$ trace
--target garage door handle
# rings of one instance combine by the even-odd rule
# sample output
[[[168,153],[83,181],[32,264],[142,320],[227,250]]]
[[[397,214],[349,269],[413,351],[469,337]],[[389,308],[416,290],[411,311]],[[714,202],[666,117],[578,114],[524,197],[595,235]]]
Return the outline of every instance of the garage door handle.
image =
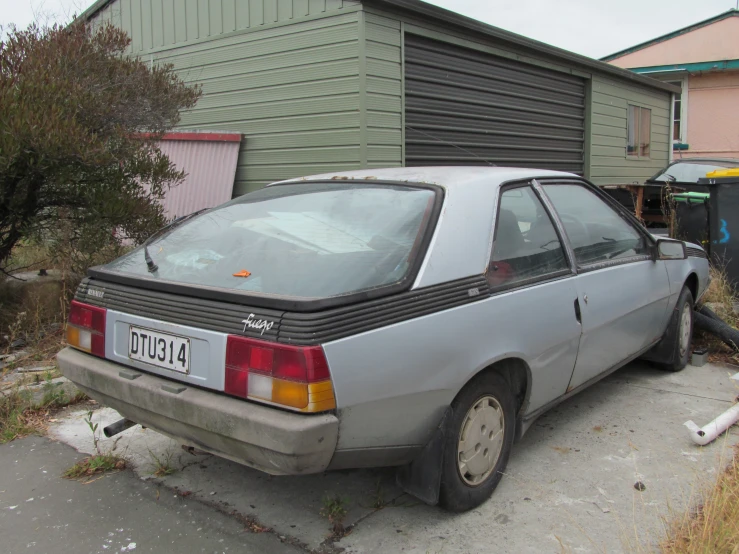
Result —
[[[577,320],[580,324],[582,323],[581,316],[581,311],[580,306],[579,299],[575,299],[574,303],[575,315]]]

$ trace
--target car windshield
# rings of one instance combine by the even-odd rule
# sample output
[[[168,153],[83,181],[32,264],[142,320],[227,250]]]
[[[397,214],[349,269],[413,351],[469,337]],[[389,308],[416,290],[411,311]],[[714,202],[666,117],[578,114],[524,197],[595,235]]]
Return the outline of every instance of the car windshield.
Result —
[[[103,267],[103,271],[174,282],[297,298],[325,298],[393,284],[401,280],[408,274],[427,226],[436,194],[433,190],[418,187],[363,184],[304,183],[272,186],[244,196],[193,218],[152,241],[148,246],[149,253],[159,270],[148,273],[143,246]]]
[[[717,170],[735,167],[739,167],[739,159],[735,162],[728,161],[724,162],[715,161],[697,162],[678,162],[669,166],[648,180],[653,181],[687,183],[697,183],[698,179],[705,178],[707,173]]]

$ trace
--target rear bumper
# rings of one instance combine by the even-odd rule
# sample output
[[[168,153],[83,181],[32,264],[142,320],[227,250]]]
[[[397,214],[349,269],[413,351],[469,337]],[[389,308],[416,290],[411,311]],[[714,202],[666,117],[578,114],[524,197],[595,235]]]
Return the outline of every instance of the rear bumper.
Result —
[[[326,469],[334,454],[338,438],[338,418],[333,414],[313,415],[295,414],[233,398],[141,372],[67,347],[57,355],[61,372],[90,397],[119,411],[124,417],[156,430],[183,443],[275,475],[318,473]]]

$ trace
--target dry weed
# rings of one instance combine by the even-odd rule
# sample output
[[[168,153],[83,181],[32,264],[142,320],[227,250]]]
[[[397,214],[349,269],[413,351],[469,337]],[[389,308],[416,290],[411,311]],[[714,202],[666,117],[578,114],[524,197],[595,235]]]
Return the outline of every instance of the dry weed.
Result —
[[[725,269],[720,267],[712,266],[710,270],[711,282],[705,294],[701,300],[703,304],[709,304],[715,313],[727,323],[736,328],[739,323],[739,317],[734,310],[734,306],[737,301],[736,293],[731,284]]]
[[[711,282],[708,289],[701,300],[702,304],[707,305],[724,321],[735,328],[739,327],[739,315],[735,312],[734,307],[738,300],[735,291],[732,287],[725,270],[719,267],[711,267],[710,271],[711,277]],[[695,348],[707,348],[709,352],[709,362],[715,363],[739,365],[739,354],[713,335],[696,328],[693,342]]]
[[[698,507],[685,512],[682,516],[675,520],[669,530],[667,538],[661,542],[660,549],[663,554],[726,554],[739,552],[739,462],[735,457],[727,469],[719,474],[713,486],[707,491]]]

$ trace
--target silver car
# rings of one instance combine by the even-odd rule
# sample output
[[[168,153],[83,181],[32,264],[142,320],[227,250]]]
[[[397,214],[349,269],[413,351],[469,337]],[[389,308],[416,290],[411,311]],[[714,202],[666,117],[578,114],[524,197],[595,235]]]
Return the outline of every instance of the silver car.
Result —
[[[119,411],[128,420],[108,430],[112,434],[134,421],[195,447],[275,475],[313,473],[342,468],[398,466],[398,483],[423,501],[455,511],[469,510],[487,499],[500,481],[513,445],[539,415],[640,355],[674,372],[685,367],[691,349],[693,304],[708,286],[708,260],[701,246],[651,236],[637,220],[593,185],[573,174],[529,169],[468,167],[427,167],[348,172],[280,182],[170,225],[137,249],[104,266],[93,268],[77,291],[68,322],[68,347],[57,356],[63,373],[91,397]]]

